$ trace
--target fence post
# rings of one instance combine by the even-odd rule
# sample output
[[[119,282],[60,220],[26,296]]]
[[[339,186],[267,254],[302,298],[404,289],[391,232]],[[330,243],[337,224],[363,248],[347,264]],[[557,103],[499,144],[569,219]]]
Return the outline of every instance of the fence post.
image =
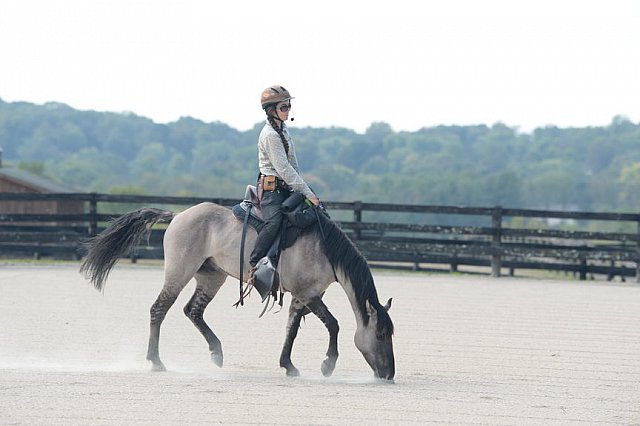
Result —
[[[94,192],[90,194],[89,205],[89,227],[88,232],[89,236],[93,236],[97,235],[97,194]]]
[[[640,219],[637,224],[637,232],[636,251],[636,282],[640,284]]]
[[[362,201],[354,201],[354,210],[353,219],[355,223],[356,221],[356,225],[355,234],[354,232],[355,239],[359,240],[361,237],[361,230],[358,226],[362,221]]]
[[[580,254],[579,259],[579,280],[583,281],[587,279],[587,262],[586,257],[584,254]]]
[[[492,224],[493,232],[491,246],[492,251],[491,260],[491,277],[501,277],[501,234],[502,212],[502,206],[497,206],[493,208],[492,217]]]
[[[456,252],[454,252],[451,260],[450,267],[450,272],[453,273],[458,272],[458,257]]]

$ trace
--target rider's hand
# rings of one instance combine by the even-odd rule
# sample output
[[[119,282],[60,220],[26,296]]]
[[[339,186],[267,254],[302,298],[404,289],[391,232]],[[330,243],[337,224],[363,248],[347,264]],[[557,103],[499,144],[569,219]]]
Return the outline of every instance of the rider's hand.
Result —
[[[321,204],[320,200],[316,197],[312,197],[308,199],[312,202],[310,203],[314,204],[315,206],[319,206]]]

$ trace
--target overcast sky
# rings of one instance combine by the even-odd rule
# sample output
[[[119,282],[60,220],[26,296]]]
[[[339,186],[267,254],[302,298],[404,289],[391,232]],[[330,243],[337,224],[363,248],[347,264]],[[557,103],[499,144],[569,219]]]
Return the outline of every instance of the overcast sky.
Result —
[[[63,102],[77,109],[134,113],[165,123],[187,115],[206,121],[220,121],[244,131],[263,119],[258,97],[264,86],[281,83],[294,94],[295,126],[342,126],[362,132],[373,122],[385,121],[395,130],[410,130],[442,124],[491,124],[501,122],[526,132],[544,125],[572,126],[607,125],[615,115],[623,115],[635,122],[640,122],[640,1],[634,0],[407,1],[291,0],[265,1],[157,0],[2,0],[0,4],[0,98],[6,101]]]

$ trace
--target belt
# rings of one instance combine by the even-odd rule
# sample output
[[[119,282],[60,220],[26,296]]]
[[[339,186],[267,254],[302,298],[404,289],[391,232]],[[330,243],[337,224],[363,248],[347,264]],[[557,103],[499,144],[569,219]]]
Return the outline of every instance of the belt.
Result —
[[[261,184],[263,189],[267,191],[271,191],[272,192],[278,190],[276,189],[281,189],[291,191],[292,189],[285,181],[281,179],[276,176],[270,175],[261,175],[258,181],[259,184]]]

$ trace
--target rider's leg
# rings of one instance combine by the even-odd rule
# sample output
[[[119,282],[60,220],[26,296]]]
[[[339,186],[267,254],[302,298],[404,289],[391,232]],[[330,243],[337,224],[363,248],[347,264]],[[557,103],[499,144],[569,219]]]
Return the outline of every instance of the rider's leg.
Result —
[[[281,189],[274,191],[265,191],[260,205],[265,223],[257,238],[255,245],[250,257],[250,263],[253,268],[267,253],[279,232],[283,214],[281,208],[282,202],[286,199],[286,195]]]

